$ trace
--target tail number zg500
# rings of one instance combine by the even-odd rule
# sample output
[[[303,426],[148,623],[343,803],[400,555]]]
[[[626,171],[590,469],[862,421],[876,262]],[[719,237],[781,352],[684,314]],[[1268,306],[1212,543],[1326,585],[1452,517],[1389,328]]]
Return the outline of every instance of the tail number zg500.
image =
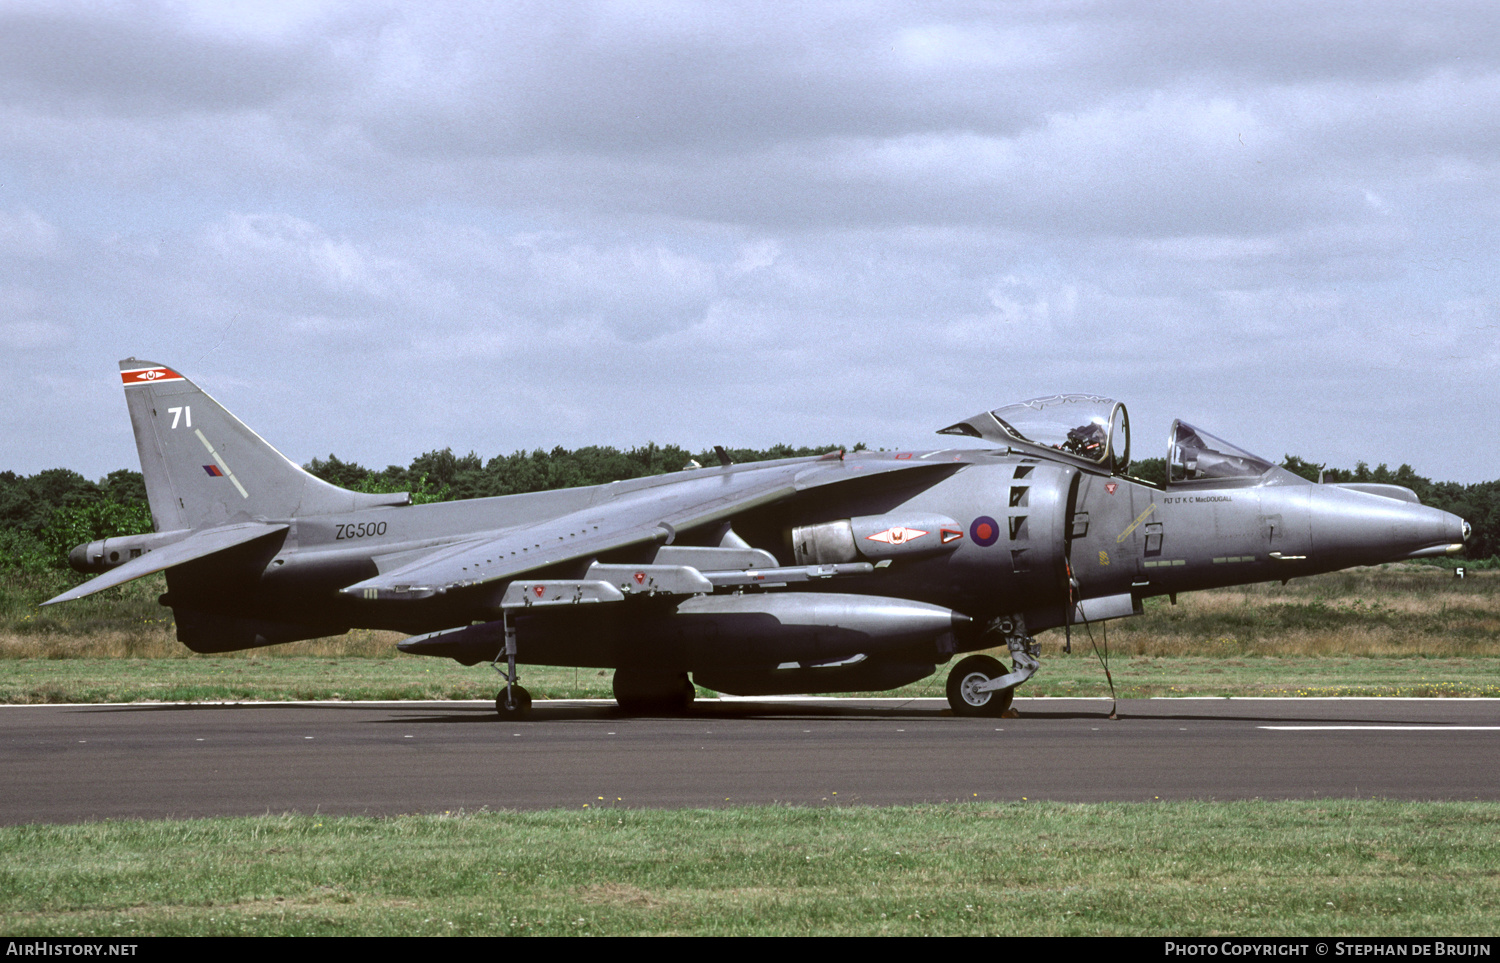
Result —
[[[336,529],[336,540],[342,540],[385,535],[387,527],[386,522],[377,522],[350,524],[337,524]]]

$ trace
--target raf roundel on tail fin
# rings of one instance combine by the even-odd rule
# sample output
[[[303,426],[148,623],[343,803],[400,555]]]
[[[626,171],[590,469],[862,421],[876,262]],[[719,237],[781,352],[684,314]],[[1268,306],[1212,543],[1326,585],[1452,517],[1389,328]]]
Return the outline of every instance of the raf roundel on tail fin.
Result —
[[[409,502],[407,494],[373,494],[350,492],[314,477],[289,460],[182,374],[165,365],[129,358],[119,365],[156,532],[195,530],[252,519],[269,520],[342,512]]]

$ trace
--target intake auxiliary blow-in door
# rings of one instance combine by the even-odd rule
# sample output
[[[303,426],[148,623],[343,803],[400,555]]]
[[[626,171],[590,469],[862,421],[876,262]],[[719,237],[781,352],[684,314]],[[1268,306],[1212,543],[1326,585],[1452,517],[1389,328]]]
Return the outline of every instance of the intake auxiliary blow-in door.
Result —
[[[1038,629],[1062,624],[1068,601],[1066,549],[1070,531],[1070,495],[1081,472],[1071,467],[1026,458],[1015,465],[1005,491],[1006,507],[995,547],[1003,550],[1002,569],[1011,588],[1009,595],[1017,600],[1016,609],[1025,612],[1028,625]]]

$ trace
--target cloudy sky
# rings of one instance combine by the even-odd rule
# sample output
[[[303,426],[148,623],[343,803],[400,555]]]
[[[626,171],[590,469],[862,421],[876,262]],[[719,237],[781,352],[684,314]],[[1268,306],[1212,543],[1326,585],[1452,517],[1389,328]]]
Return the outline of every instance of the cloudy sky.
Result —
[[[1137,456],[1159,455],[1175,416],[1271,458],[1290,452],[1329,465],[1407,461],[1428,477],[1465,482],[1500,478],[1500,8],[1492,3],[442,3],[198,3],[5,0],[0,9],[0,347],[17,377],[0,415],[0,469],[73,468],[91,477],[137,464],[115,363],[132,356],[176,366],[298,462],[329,454],[379,467],[443,446],[487,456],[540,446],[847,444],[940,447],[932,431],[984,408],[1058,391],[1104,392],[1130,405]]]

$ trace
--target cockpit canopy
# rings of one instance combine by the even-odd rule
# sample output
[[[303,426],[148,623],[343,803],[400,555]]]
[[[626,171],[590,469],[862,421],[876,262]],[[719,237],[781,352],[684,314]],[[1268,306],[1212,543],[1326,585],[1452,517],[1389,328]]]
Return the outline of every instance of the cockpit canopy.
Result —
[[[1035,450],[1050,457],[1063,456],[1112,472],[1123,472],[1129,464],[1130,449],[1128,412],[1122,403],[1101,396],[1085,394],[1060,394],[1009,405],[981,413],[943,429],[938,433],[983,438],[1017,448]]]
[[[1115,473],[1125,473],[1130,459],[1129,417],[1124,405],[1112,399],[1090,394],[1060,394],[1004,406],[980,413],[943,429],[938,433],[986,439],[1012,448]],[[1167,485],[1175,485],[1257,479],[1277,466],[1209,433],[1179,420],[1172,425],[1167,456]]]
[[[1180,420],[1174,421],[1170,435],[1167,462],[1169,484],[1244,478],[1257,478],[1274,467],[1272,463]]]

